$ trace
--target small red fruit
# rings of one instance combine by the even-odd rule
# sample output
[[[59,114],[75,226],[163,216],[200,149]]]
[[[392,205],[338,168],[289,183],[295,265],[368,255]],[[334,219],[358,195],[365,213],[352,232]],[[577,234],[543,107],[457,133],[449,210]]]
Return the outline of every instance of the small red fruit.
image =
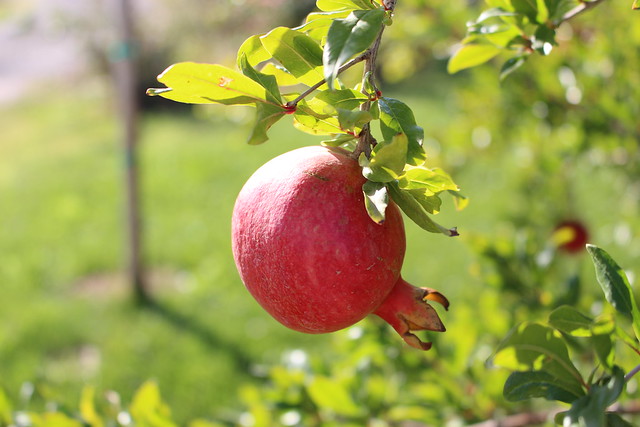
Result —
[[[410,332],[420,330],[445,331],[444,327],[435,310],[425,301],[434,300],[448,307],[446,298],[433,289],[412,287],[400,277],[400,273],[405,251],[405,235],[401,213],[393,201],[388,204],[385,223],[377,224],[369,218],[364,206],[362,187],[365,181],[358,163],[345,149],[313,146],[298,149],[274,158],[257,170],[244,186],[237,199],[232,217],[232,247],[237,268],[246,287],[263,308],[277,320],[289,328],[306,333],[326,333],[349,327],[373,312],[391,324],[409,345],[425,350],[431,347]]]
[[[589,234],[587,228],[582,222],[575,220],[565,220],[558,224],[555,229],[552,238],[557,247],[569,253],[577,253],[584,250],[589,238]]]

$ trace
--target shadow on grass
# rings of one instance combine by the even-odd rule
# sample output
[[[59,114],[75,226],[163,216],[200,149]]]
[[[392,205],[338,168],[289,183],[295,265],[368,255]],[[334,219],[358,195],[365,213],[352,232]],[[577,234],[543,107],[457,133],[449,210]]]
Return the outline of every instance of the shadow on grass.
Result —
[[[192,317],[156,300],[148,299],[144,303],[139,305],[141,309],[145,309],[157,315],[168,322],[177,329],[192,335],[213,350],[222,351],[230,355],[238,369],[247,371],[251,364],[251,359],[238,344],[219,336],[209,328]]]

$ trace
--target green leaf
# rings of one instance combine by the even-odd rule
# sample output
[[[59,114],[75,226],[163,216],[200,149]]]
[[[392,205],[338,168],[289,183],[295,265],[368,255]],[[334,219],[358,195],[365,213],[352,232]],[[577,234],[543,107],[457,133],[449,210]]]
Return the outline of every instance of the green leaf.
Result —
[[[407,152],[408,140],[405,134],[400,133],[396,135],[389,141],[384,141],[377,144],[372,151],[369,160],[363,154],[359,162],[363,168],[363,175],[369,180],[377,182],[388,182],[396,180],[403,172],[405,165]]]
[[[469,44],[464,44],[460,49],[459,48],[449,60],[447,67],[448,73],[453,74],[464,69],[465,69],[480,65],[490,60],[499,54],[502,49],[492,44],[484,43],[471,43]]]
[[[345,133],[347,132],[342,129],[337,118],[324,114],[319,114],[309,107],[303,99],[298,105],[294,115],[294,127],[304,132],[314,135],[331,135]]]
[[[319,12],[308,14],[304,25],[294,28],[294,30],[301,31],[318,41],[323,41],[327,35],[330,27],[334,20],[346,18],[351,12],[350,10],[341,10],[343,11],[331,12]]]
[[[408,139],[408,146],[406,163],[413,165],[418,165],[423,163],[426,159],[426,154],[422,146],[424,137],[424,132],[423,128],[417,125],[414,114],[410,107],[396,99],[386,97],[382,97],[377,101],[380,112],[380,129],[384,138],[388,140],[398,133],[404,133]]]
[[[255,81],[240,73],[218,64],[204,64],[189,62],[185,62],[171,65],[158,77],[158,81],[166,85],[168,89],[149,89],[147,94],[156,95],[179,102],[194,104],[218,103],[227,105],[244,104],[252,104],[258,102],[271,102],[265,88]]]
[[[347,144],[352,143],[355,141],[356,137],[352,135],[348,134],[344,134],[330,140],[327,140],[321,141],[321,144],[328,146],[338,147]]]
[[[135,424],[142,426],[165,427],[177,427],[171,420],[169,407],[162,401],[157,383],[153,381],[147,381],[137,390],[132,400],[130,411],[132,417]]]
[[[342,129],[351,131],[356,134],[358,134],[364,125],[370,122],[373,118],[369,111],[364,111],[356,110],[354,111],[342,109],[337,110],[338,117],[338,121]]]
[[[503,393],[506,399],[512,401],[517,401],[540,397],[550,400],[555,400],[570,403],[581,397],[583,394],[575,394],[573,388],[546,372],[534,371],[527,371],[523,372],[515,372],[510,375],[505,383]]]
[[[321,10],[327,12],[345,10],[355,10],[359,9],[366,10],[374,9],[375,7],[370,1],[366,0],[317,0],[317,7]]]
[[[571,306],[565,306],[557,307],[549,316],[549,321],[550,325],[562,332],[575,337],[588,337],[592,335],[592,329],[593,319],[583,314]]]
[[[299,84],[297,79],[287,70],[283,67],[279,65],[272,62],[269,62],[264,65],[261,70],[262,73],[275,77],[277,82],[278,86],[294,86]]]
[[[382,183],[367,181],[362,186],[364,197],[366,210],[372,220],[381,225],[385,220],[385,213],[389,200],[388,192],[386,186]]]
[[[332,91],[326,90],[319,93],[312,99],[307,104],[317,112],[323,112],[326,114],[331,114],[335,112],[326,109],[327,105],[333,107],[333,110],[339,109],[352,110],[358,108],[363,103],[367,101],[367,97],[361,92],[351,89],[346,89],[342,90],[334,90]]]
[[[268,104],[257,103],[256,106],[256,121],[251,134],[247,142],[252,145],[258,145],[268,140],[267,131],[278,121],[287,114],[287,111],[281,107]]]
[[[260,63],[271,59],[271,55],[263,46],[260,35],[253,35],[244,41],[238,50],[237,57],[237,62],[238,68],[241,68],[241,59],[245,56],[249,63],[254,67]]]
[[[614,349],[613,340],[611,335],[607,334],[608,335],[593,335],[591,338],[592,346],[601,364],[609,371],[613,365],[615,358],[615,354]]]
[[[336,20],[332,23],[327,35],[327,39],[324,48],[323,60],[324,68],[324,76],[330,89],[333,89],[333,83],[338,74],[339,68],[347,62],[354,55],[362,52],[370,46],[375,40],[382,28],[385,12],[382,8],[371,10],[356,10],[343,19]]]
[[[622,392],[625,384],[624,373],[620,367],[614,366],[612,375],[606,378],[599,384],[593,384],[589,390],[588,394],[573,402],[572,407],[565,414],[563,422],[563,426],[596,427],[605,426],[605,413],[608,407],[616,401]]]
[[[274,76],[261,73],[253,68],[244,54],[240,59],[240,68],[243,74],[258,83],[266,89],[267,93],[267,100],[277,105],[282,104],[282,99],[276,78]]]
[[[424,190],[427,195],[433,195],[448,190],[457,191],[458,187],[447,173],[438,168],[430,169],[423,165],[418,166],[411,166],[407,167],[404,174],[399,181],[399,186],[404,189],[409,190]]]
[[[90,386],[86,386],[82,389],[79,407],[80,414],[84,422],[93,427],[101,427],[105,425],[103,421],[96,410],[95,403],[95,388]]]
[[[501,68],[500,73],[500,80],[504,80],[506,77],[519,68],[525,63],[529,56],[529,54],[523,54],[510,58],[505,62]]]
[[[588,244],[587,250],[591,256],[595,267],[597,279],[602,288],[608,302],[620,313],[633,320],[633,324],[636,337],[640,337],[640,313],[636,304],[632,289],[626,275],[622,269],[612,258],[607,252],[596,246]]]
[[[532,23],[536,22],[538,14],[537,5],[538,7],[538,0],[510,0],[513,7],[515,11],[521,14],[526,16]]]
[[[434,195],[427,190],[421,189],[414,190],[405,190],[410,194],[411,194],[416,201],[430,214],[435,214],[439,213],[441,206],[442,202],[439,196]]]
[[[468,25],[471,26],[482,23],[490,19],[498,17],[510,16],[514,16],[517,14],[499,7],[496,7],[483,11],[480,15],[476,20]]]
[[[317,41],[300,31],[293,30],[285,27],[278,27],[261,37],[260,39],[265,49],[301,83],[311,86],[322,80],[324,76],[322,70],[322,49]]]
[[[634,1],[632,5],[632,9],[635,10],[640,10],[640,0],[634,0]]]
[[[606,426],[609,427],[635,427],[630,423],[621,417],[619,414],[611,412],[607,412],[605,415],[606,421]]]
[[[347,416],[356,416],[361,414],[361,410],[355,402],[344,386],[335,380],[327,377],[318,375],[313,380],[307,387],[309,395],[316,406],[325,410],[330,410],[340,415]]]
[[[4,390],[0,387],[0,425],[5,426],[9,426],[12,422],[12,407],[10,402]]]
[[[449,190],[448,192],[452,195],[456,210],[460,211],[464,209],[468,206],[469,202],[469,199],[458,191]]]
[[[565,342],[560,334],[552,328],[536,323],[523,323],[513,329],[498,347],[492,360],[495,365],[518,371],[538,371],[545,372],[564,384],[568,390],[577,395],[584,395],[582,377],[571,361]]]
[[[411,193],[400,189],[394,181],[386,185],[393,200],[407,216],[419,226],[428,232],[445,234],[450,237],[458,236],[459,235],[456,228],[447,229],[433,221]]]

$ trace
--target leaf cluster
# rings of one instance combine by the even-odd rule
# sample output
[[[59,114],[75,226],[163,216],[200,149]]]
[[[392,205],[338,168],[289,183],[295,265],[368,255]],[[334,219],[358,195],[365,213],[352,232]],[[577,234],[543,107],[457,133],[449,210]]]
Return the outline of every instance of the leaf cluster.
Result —
[[[627,380],[633,375],[626,376],[623,368],[615,363],[616,349],[615,343],[619,341],[638,352],[638,310],[626,275],[605,250],[589,244],[588,249],[596,269],[596,275],[607,300],[619,315],[632,321],[635,336],[628,335],[613,314],[603,313],[594,319],[567,305],[561,306],[551,312],[546,323],[525,322],[515,327],[497,348],[491,359],[492,364],[514,371],[504,384],[504,397],[511,401],[539,398],[571,404],[570,410],[557,414],[556,421],[564,426],[624,426],[631,425],[618,414],[609,409],[620,398],[625,389]],[[588,377],[582,375],[570,354],[569,349],[578,345],[586,346],[595,354],[596,366],[591,367]]]
[[[390,198],[415,222],[426,231],[456,236],[456,228],[448,229],[434,222],[429,216],[439,212],[441,205],[440,193],[447,192],[455,195],[458,207],[462,208],[467,200],[458,194],[458,187],[444,170],[427,168],[423,145],[424,131],[417,123],[410,107],[397,99],[383,97],[374,80],[375,58],[384,27],[392,24],[392,9],[375,0],[317,0],[318,12],[309,13],[303,25],[295,28],[279,27],[266,33],[251,36],[240,46],[237,56],[237,70],[218,64],[180,63],[170,66],[157,79],[168,87],[148,90],[149,95],[157,95],[179,102],[195,104],[253,105],[256,109],[256,120],[248,142],[252,144],[260,144],[268,139],[267,131],[286,115],[293,115],[293,127],[307,133],[329,137],[322,144],[350,149],[360,154],[359,160],[367,181],[363,188],[367,212],[376,223],[383,223]],[[339,77],[342,72],[360,62],[368,62],[362,81],[354,87],[346,87]],[[371,124],[378,121],[383,141],[377,142],[371,134]]]
[[[448,71],[452,73],[482,64],[501,54],[506,52],[508,56],[500,71],[500,77],[504,78],[521,66],[532,54],[549,55],[557,43],[556,38],[558,26],[589,8],[596,6],[601,0],[584,1],[576,0],[486,0],[490,8],[484,11],[474,20],[467,23],[467,36],[462,40],[460,48],[449,60]]]

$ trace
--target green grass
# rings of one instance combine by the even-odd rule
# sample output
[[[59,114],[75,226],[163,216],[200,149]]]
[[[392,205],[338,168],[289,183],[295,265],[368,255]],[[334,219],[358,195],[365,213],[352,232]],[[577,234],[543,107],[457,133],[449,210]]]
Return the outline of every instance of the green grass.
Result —
[[[270,132],[272,142],[252,148],[243,143],[249,132],[244,120],[200,119],[185,114],[151,114],[142,119],[140,157],[144,221],[144,252],[158,306],[142,309],[133,305],[122,273],[124,262],[123,158],[112,110],[102,96],[80,95],[74,98],[58,96],[45,101],[27,102],[0,115],[0,259],[0,383],[15,397],[24,381],[34,382],[44,397],[74,406],[83,383],[120,391],[126,400],[145,379],[156,378],[178,421],[216,414],[238,407],[238,387],[255,379],[251,369],[277,361],[285,349],[302,348],[314,354],[323,352],[332,336],[310,336],[286,330],[262,311],[245,290],[237,275],[230,250],[230,218],[236,194],[254,170],[269,159],[292,148],[319,142],[291,128],[288,117]],[[397,96],[410,105],[429,136],[441,140],[441,154],[431,139],[426,144],[434,165],[443,164],[473,201],[466,210],[456,213],[448,200],[438,220],[448,226],[459,226],[462,236],[457,240],[429,234],[407,222],[408,248],[403,275],[410,282],[443,290],[453,301],[452,311],[444,315],[445,323],[455,325],[473,312],[461,308],[478,303],[487,288],[474,250],[477,240],[519,239],[519,215],[531,211],[538,241],[544,243],[553,227],[552,218],[563,198],[552,192],[559,182],[573,189],[575,207],[592,227],[594,242],[607,247],[621,264],[630,267],[640,247],[637,237],[626,240],[614,237],[616,228],[625,223],[633,230],[638,224],[638,204],[624,202],[613,216],[610,207],[636,196],[619,184],[626,173],[615,168],[594,168],[587,155],[575,160],[570,173],[558,181],[552,176],[537,189],[536,162],[521,162],[523,146],[497,142],[483,151],[470,145],[469,136],[473,122],[454,115],[455,106],[442,107],[443,94],[439,99],[408,95]],[[461,337],[465,331],[452,329],[448,336]],[[223,110],[213,108],[207,110],[212,116]],[[596,286],[592,274],[587,286]],[[541,150],[535,144],[523,148]]]

